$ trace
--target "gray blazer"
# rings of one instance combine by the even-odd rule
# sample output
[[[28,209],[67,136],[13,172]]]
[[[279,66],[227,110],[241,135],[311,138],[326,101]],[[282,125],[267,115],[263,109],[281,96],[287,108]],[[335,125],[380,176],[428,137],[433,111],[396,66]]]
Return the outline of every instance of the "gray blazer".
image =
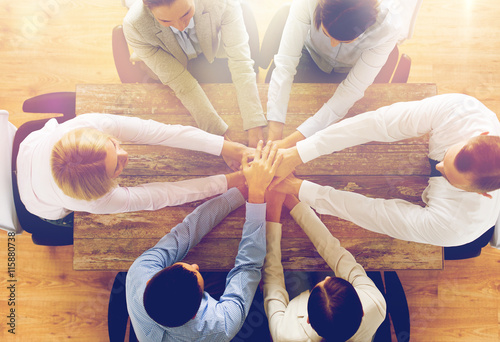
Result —
[[[186,69],[188,60],[187,56],[178,43],[171,29],[160,25],[142,1],[136,1],[127,14],[123,24],[125,37],[137,56],[156,74],[162,83],[171,87],[177,96],[195,119],[199,127],[208,132],[221,135],[225,133],[228,127],[215,110],[197,81]],[[202,51],[209,62],[213,62],[215,57],[228,57],[228,64],[236,90],[238,102],[243,121],[244,130],[267,125],[258,93],[255,74],[248,44],[248,36],[243,20],[240,3],[235,0],[195,0],[195,9],[194,20],[197,34]]]

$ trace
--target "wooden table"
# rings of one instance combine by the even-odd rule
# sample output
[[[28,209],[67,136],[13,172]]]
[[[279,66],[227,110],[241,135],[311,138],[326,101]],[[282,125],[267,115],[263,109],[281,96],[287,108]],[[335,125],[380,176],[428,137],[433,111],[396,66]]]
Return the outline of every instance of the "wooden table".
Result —
[[[320,184],[379,198],[400,198],[422,206],[421,194],[427,184],[429,169],[427,157],[428,136],[394,143],[371,143],[350,148],[332,155],[321,157],[297,168],[297,176]],[[155,244],[197,206],[199,202],[153,211],[104,215],[76,213],[74,233],[74,270],[126,270],[139,255]],[[172,124],[195,125],[194,120],[168,87],[156,84],[116,84],[112,85],[77,85],[77,114],[99,112],[133,116]],[[327,215],[319,215],[331,231],[367,270],[432,269],[443,269],[443,258],[441,247],[398,240],[362,229],[350,222]],[[119,180],[120,185],[127,186],[156,181],[173,181],[230,172],[221,157],[158,146],[140,145],[129,145],[124,147],[129,153],[130,161]],[[196,262],[202,270],[228,270],[233,267],[244,220],[244,206],[231,214],[208,234],[187,256],[185,262]],[[284,268],[290,270],[324,270],[328,267],[307,237],[285,209],[283,215],[282,261]],[[401,101],[419,100],[436,94],[436,86],[432,84],[380,84],[369,87],[364,98],[354,105],[349,116]],[[334,91],[336,85],[314,84],[293,84],[284,135],[292,133],[297,126],[318,110]],[[208,84],[203,87],[216,110],[229,125],[233,140],[246,143],[246,135],[243,131],[233,84]],[[267,84],[258,84],[259,91],[264,108],[267,101]]]

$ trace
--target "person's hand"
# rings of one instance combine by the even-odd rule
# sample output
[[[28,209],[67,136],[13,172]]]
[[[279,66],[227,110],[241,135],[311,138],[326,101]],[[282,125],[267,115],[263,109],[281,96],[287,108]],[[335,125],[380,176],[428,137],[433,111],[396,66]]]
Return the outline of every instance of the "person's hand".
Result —
[[[272,182],[269,190],[274,190],[276,186],[280,183],[290,174],[294,171],[296,166],[302,164],[302,160],[301,160],[296,147],[286,149],[278,149],[278,156],[282,156],[283,159],[275,175],[276,177]]]
[[[282,139],[283,131],[284,124],[280,122],[274,121],[269,121],[268,124],[268,140],[274,141]]]
[[[242,171],[239,171],[231,173],[225,175],[227,182],[227,189],[229,189],[235,187],[245,187],[245,178]]]
[[[242,157],[246,154],[253,153],[254,149],[239,143],[227,140],[224,140],[221,155],[228,166],[232,170],[237,172],[240,168],[240,164]]]
[[[253,161],[249,164],[249,159],[251,156],[247,154],[242,159],[242,168],[246,181],[249,192],[248,197],[248,201],[252,203],[263,203],[266,189],[271,182],[282,159],[282,157],[277,155],[277,146],[273,146],[272,142],[268,142],[264,148],[262,139],[258,144],[253,155]]]
[[[287,194],[284,203],[285,207],[290,211],[300,202],[296,196],[294,195]]]
[[[248,130],[248,146],[252,148],[256,147],[259,141],[264,139],[263,127],[259,126],[260,127],[255,127]]]
[[[292,174],[291,174],[285,178],[272,189],[276,191],[286,194],[295,195],[293,196],[298,196],[299,191],[303,180],[297,178]]]
[[[265,197],[266,203],[266,221],[273,222],[280,222],[281,213],[284,200],[285,200],[286,194],[275,191],[266,191]]]

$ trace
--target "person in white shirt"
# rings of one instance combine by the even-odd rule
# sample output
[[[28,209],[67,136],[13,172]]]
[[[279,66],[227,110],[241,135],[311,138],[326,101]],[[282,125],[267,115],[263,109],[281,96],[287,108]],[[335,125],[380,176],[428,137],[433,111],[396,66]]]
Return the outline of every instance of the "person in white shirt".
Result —
[[[106,214],[145,210],[154,210],[197,200],[225,192],[227,189],[243,182],[243,176],[239,173],[219,175],[176,182],[154,182],[131,187],[117,187],[115,180],[127,164],[129,155],[120,147],[119,140],[139,144],[161,145],[203,152],[235,160],[240,160],[247,147],[241,144],[225,141],[222,136],[214,135],[193,127],[178,125],[168,125],[150,120],[106,114],[84,114],[60,124],[54,119],[49,120],[43,128],[28,135],[21,143],[17,160],[17,175],[21,200],[31,213],[47,220],[59,220],[73,211],[82,211],[98,214]],[[92,164],[90,158],[96,158]]]
[[[290,177],[278,185],[276,189],[298,195],[300,200],[312,206],[319,213],[333,215],[352,222],[363,228],[399,239],[443,246],[460,246],[476,240],[496,224],[500,210],[500,124],[495,114],[475,98],[461,94],[444,94],[418,101],[398,103],[346,119],[323,130],[304,140],[298,142],[295,147],[279,151],[284,155],[274,187],[297,166],[323,155],[372,141],[392,142],[430,133],[428,158],[435,161],[438,176],[429,178],[429,183],[422,195],[424,207],[398,199],[383,199],[369,198],[353,192],[343,191]]]
[[[284,195],[271,194],[267,199],[267,252],[263,270],[264,305],[273,341],[277,342],[320,341],[324,338],[328,341],[370,341],[385,318],[386,312],[386,303],[383,296],[361,266],[356,261],[350,252],[341,246],[339,240],[334,237],[309,206],[301,202],[294,196],[288,195],[284,202],[291,215],[309,237],[319,253],[334,272],[335,276],[328,276],[317,284],[310,290],[306,290],[290,301],[286,287],[283,269],[281,262],[281,231],[280,216]]]
[[[312,117],[298,127],[294,135],[298,134],[307,137],[344,117],[355,102],[362,98],[367,87],[371,85],[390,54],[400,39],[403,28],[400,4],[392,0],[294,0],[291,5],[289,16],[285,25],[278,53],[274,58],[275,68],[272,75],[268,92],[267,117],[269,124],[269,140],[282,140],[282,132],[285,121],[290,92],[294,78],[301,78],[301,68],[305,68],[304,73],[311,73],[310,67],[319,68],[322,73],[348,72],[347,76],[338,87],[330,100]],[[310,63],[304,62],[313,58]]]

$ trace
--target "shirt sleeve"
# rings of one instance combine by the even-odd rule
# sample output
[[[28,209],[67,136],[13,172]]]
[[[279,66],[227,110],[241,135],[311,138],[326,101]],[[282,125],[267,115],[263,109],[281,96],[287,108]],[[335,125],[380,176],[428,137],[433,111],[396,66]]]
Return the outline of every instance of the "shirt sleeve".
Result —
[[[306,0],[297,0],[292,2],[289,14],[283,32],[278,52],[274,57],[275,68],[272,75],[268,90],[267,115],[268,121],[275,121],[285,123],[285,121],[290,94],[293,81],[307,34],[311,26],[311,15]]]
[[[280,326],[284,320],[286,309],[289,303],[289,296],[285,286],[283,268],[281,262],[281,240],[282,224],[274,222],[266,222],[267,236],[267,252],[263,270],[263,280],[264,306],[269,323],[269,328],[274,341],[278,341],[279,333],[281,330]]]
[[[374,232],[385,234],[398,239],[442,246],[455,246],[464,244],[473,240],[478,237],[495,223],[487,222],[490,212],[496,210],[497,201],[489,199],[478,194],[466,192],[455,188],[441,177],[435,177],[440,179],[431,179],[432,183],[426,190],[425,194],[428,200],[427,206],[423,207],[400,199],[390,199],[370,198],[353,192],[337,190],[328,186],[321,186],[308,181],[304,181],[299,191],[299,199],[312,206],[318,213],[333,215],[352,222],[361,227]]]
[[[355,146],[371,141],[392,142],[423,135],[438,127],[442,126],[454,113],[447,106],[456,107],[460,102],[454,103],[452,96],[439,95],[419,101],[401,102],[343,120],[320,131],[308,138],[297,143],[298,153],[304,163],[323,155],[342,150],[348,147]]]
[[[213,176],[193,179],[175,182],[160,182],[148,183],[133,187],[117,187],[102,197],[89,203],[85,201],[80,208],[71,208],[71,210],[78,211],[84,211],[96,214],[108,214],[146,210],[156,210],[165,207],[178,205],[195,201],[219,194],[224,193],[227,189],[227,180],[224,174]]]
[[[333,95],[320,109],[315,115],[308,119],[297,128],[306,138],[343,118],[354,104],[356,102],[363,97],[366,89],[371,85],[381,69],[386,62],[389,55],[396,45],[397,40],[395,36],[394,38],[380,44],[373,48],[364,51],[351,69],[346,79],[342,81]]]
[[[385,318],[386,310],[386,303],[384,297],[373,282],[368,276],[362,266],[358,264],[352,254],[340,245],[339,240],[334,237],[320,219],[309,206],[301,202],[292,209],[290,214],[308,236],[318,252],[335,274],[335,276],[346,280],[353,285],[359,296],[362,292],[364,314],[365,314],[364,320],[369,321],[371,326],[377,327],[382,323]]]
[[[228,66],[232,76],[232,80],[235,87],[238,102],[243,122],[243,129],[246,130],[260,126],[267,125],[257,87],[255,72],[253,68],[254,62],[250,56],[250,48],[248,42],[249,38],[245,27],[241,10],[241,6],[237,6],[229,4],[222,16],[221,33],[221,37],[226,54],[228,58]]]
[[[228,127],[226,123],[220,117],[212,105],[196,79],[191,75],[184,65],[171,54],[166,51],[159,46],[155,46],[147,42],[142,36],[141,32],[126,18],[123,24],[124,33],[128,43],[133,49],[136,54],[158,77],[163,84],[167,85],[171,88],[182,103],[192,115],[200,129],[215,134],[221,135],[225,133]]]
[[[216,310],[220,316],[224,318],[225,323],[226,335],[231,338],[235,336],[241,328],[248,313],[257,287],[261,277],[261,269],[263,265],[266,252],[266,225],[265,221],[266,203],[258,204],[246,203],[246,219],[243,228],[242,237],[235,262],[235,266],[229,273],[226,280],[226,287],[224,292],[216,306]]]
[[[130,117],[108,114],[83,114],[72,120],[83,120],[88,121],[91,126],[113,136],[119,140],[132,143],[139,144],[159,145],[204,152],[215,155],[221,155],[224,138],[220,136],[208,133],[200,129],[190,126],[164,124],[153,120],[143,120],[136,117]]]
[[[198,207],[166,235],[152,248],[142,254],[135,262],[131,270],[135,270],[138,267],[142,267],[150,273],[154,274],[160,270],[184,259],[191,248],[198,244],[205,235],[231,212],[236,209],[244,203],[244,199],[240,192],[235,187],[224,194],[208,201]]]

